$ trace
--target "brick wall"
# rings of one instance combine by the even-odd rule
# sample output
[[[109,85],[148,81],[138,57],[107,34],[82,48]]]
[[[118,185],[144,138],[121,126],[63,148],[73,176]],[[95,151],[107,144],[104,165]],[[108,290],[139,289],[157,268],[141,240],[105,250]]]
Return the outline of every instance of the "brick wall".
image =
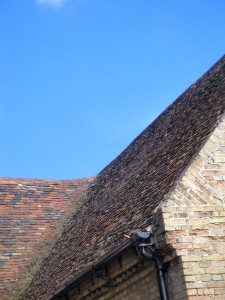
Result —
[[[151,300],[160,300],[156,273],[154,265],[152,262],[147,262],[137,256],[135,249],[130,249],[120,257],[114,260],[108,265],[106,269],[98,271],[91,279],[87,279],[77,287],[69,291],[69,293],[60,300],[89,300],[122,300],[136,300],[140,299]]]
[[[162,247],[166,246],[168,253],[166,260],[170,261],[170,266],[167,273],[168,285],[175,280],[176,284],[169,288],[170,298],[176,300],[184,299],[213,300],[225,299],[225,118],[223,118],[202,149],[182,176],[182,178],[177,184],[175,189],[167,199],[164,205],[157,210],[158,219],[161,219],[161,228],[159,232],[158,240]],[[181,275],[175,276],[177,271]]]

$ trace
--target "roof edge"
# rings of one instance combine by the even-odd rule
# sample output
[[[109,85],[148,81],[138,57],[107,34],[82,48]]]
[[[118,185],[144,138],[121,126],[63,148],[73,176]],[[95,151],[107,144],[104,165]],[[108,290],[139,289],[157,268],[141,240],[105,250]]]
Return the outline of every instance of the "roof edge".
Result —
[[[115,248],[110,252],[106,254],[99,259],[90,266],[86,268],[80,273],[78,275],[59,287],[52,293],[45,298],[45,300],[53,300],[60,296],[62,296],[68,291],[72,288],[78,285],[82,281],[92,275],[97,271],[101,269],[115,258],[119,256],[134,245],[132,239],[128,239]]]

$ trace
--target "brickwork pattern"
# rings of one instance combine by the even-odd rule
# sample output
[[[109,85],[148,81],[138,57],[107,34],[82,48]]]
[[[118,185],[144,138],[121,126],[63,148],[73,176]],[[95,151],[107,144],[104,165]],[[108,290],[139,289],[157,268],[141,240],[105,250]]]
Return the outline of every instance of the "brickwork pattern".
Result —
[[[160,300],[160,298],[157,281],[156,274],[154,268],[148,268],[150,269],[144,271],[137,275],[132,277],[130,280],[123,284],[117,289],[113,289],[109,292],[107,296],[98,299],[101,300],[144,300]]]
[[[166,235],[166,244],[170,246],[173,250],[173,254],[179,257],[176,269],[181,271],[181,281],[177,282],[177,286],[174,290],[172,299],[209,300],[220,300],[225,299],[225,116],[220,123],[201,150],[176,186],[176,187],[162,208],[163,225]],[[182,295],[182,290],[186,292]]]
[[[55,225],[61,218],[75,209],[87,184],[87,180],[54,181],[19,179],[10,179],[2,178],[0,181],[0,212],[1,216],[0,221],[0,298],[2,290],[16,280],[18,271],[25,262],[26,264],[30,253],[36,248],[41,247],[41,240],[50,238],[51,233],[55,230]],[[36,244],[38,240],[39,245]]]
[[[102,276],[106,271],[104,269],[98,272],[90,279],[88,279],[83,282],[77,287],[69,291],[67,295],[61,298],[60,300],[122,300],[137,300],[141,299],[148,300],[158,300],[160,299],[156,273],[154,265],[152,262],[145,262],[139,257],[133,249],[130,249],[119,258],[113,260],[107,267],[107,276]]]

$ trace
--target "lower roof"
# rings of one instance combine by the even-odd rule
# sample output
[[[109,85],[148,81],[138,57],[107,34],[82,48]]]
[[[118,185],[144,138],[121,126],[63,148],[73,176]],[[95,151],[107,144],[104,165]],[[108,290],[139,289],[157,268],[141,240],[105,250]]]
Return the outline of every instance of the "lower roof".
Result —
[[[55,225],[62,217],[65,223],[65,217],[75,210],[82,199],[83,192],[88,182],[88,179],[59,181],[55,180],[25,179],[7,178],[0,178],[0,215],[1,213],[0,226],[1,230],[0,237],[0,295],[2,289],[6,288],[8,284],[13,283],[18,275],[17,273],[21,266],[26,263],[31,254],[34,255],[34,251],[38,255],[45,240],[50,239],[55,229]]]

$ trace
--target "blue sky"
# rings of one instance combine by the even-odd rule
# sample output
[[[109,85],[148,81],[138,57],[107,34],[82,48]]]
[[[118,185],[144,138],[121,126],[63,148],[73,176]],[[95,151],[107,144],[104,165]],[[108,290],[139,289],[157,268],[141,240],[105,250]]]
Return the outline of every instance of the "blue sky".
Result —
[[[224,54],[225,44],[225,0],[169,0],[155,1],[145,0],[8,0],[0,2],[0,123],[1,133],[0,156],[0,177],[21,177],[55,179],[80,178],[96,174],[109,163],[150,123],[173,101],[219,59]]]

